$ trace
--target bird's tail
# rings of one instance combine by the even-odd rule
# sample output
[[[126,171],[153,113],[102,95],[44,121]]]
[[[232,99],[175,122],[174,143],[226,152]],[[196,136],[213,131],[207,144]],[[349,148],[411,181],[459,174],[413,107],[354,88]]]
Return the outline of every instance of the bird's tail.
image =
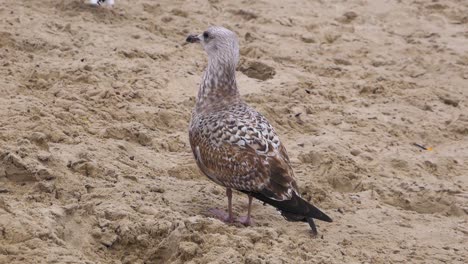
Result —
[[[316,219],[327,222],[332,222],[333,220],[319,209],[313,205],[303,199],[294,192],[293,191],[291,199],[287,200],[280,201],[272,199],[261,193],[247,193],[250,195],[263,202],[271,205],[278,209],[284,218],[289,221],[297,221],[308,222],[314,234],[317,234],[317,232],[313,219]]]

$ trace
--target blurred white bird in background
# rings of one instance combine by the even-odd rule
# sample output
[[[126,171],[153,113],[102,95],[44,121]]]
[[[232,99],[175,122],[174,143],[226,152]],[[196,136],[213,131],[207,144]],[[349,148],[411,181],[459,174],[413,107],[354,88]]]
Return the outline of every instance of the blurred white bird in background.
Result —
[[[92,5],[102,5],[113,6],[114,4],[114,0],[89,0],[89,3]]]

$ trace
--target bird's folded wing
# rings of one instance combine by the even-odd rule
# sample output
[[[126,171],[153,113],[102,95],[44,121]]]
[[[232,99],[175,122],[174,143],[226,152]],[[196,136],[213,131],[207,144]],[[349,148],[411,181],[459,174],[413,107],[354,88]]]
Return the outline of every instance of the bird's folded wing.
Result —
[[[286,200],[291,198],[292,192],[297,192],[297,187],[285,148],[278,140],[276,144],[272,144],[268,138],[259,133],[254,138],[250,137],[245,138],[241,137],[235,142],[224,140],[217,144],[213,144],[213,140],[209,140],[200,132],[195,131],[190,133],[190,138],[192,149],[198,165],[204,174],[214,181],[221,185],[243,191],[254,192],[260,192],[272,199],[279,200]]]

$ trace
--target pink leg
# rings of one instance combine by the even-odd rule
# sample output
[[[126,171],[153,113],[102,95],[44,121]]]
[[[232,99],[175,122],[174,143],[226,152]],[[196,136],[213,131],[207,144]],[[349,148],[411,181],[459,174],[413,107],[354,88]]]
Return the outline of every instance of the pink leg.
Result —
[[[232,222],[233,221],[232,204],[232,192],[231,188],[227,188],[226,190],[226,194],[228,199],[228,211],[229,217],[228,215],[229,219],[228,217],[229,222]]]
[[[251,206],[253,198],[253,197],[249,195],[248,198],[249,198],[248,207],[248,213],[246,217],[241,217],[238,219],[240,223],[242,223],[244,225],[249,226],[253,225],[253,220],[251,220]]]
[[[233,217],[232,208],[232,190],[229,188],[226,189],[226,193],[228,200],[228,213],[225,212],[225,211],[217,209],[211,209],[210,212],[216,217],[221,220],[227,223],[232,223],[234,219]]]

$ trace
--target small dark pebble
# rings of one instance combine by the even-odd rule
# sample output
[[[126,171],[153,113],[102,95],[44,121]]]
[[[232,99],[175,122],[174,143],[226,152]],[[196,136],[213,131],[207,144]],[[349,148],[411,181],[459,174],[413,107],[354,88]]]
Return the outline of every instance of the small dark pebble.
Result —
[[[134,160],[135,157],[133,156],[128,157],[131,159],[129,160]]]
[[[457,107],[459,104],[459,100],[448,98],[442,98],[443,103],[449,105],[454,106],[452,107]]]
[[[160,193],[164,193],[165,191],[166,190],[161,187],[151,187],[150,190],[152,192]]]
[[[350,11],[343,14],[343,15],[346,19],[350,21],[355,19],[358,15],[354,12],[352,11]]]

